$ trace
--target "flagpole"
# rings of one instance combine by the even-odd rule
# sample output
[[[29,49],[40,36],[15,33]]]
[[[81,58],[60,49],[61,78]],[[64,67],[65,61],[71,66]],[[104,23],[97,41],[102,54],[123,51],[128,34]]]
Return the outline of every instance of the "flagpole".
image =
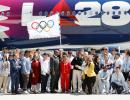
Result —
[[[60,35],[60,51],[62,49],[62,45],[61,34]]]

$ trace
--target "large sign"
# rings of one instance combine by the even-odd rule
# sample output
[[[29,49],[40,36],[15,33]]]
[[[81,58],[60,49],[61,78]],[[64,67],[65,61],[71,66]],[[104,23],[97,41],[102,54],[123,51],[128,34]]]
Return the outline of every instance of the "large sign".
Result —
[[[0,5],[3,6],[9,7],[8,11],[4,11],[0,10],[0,16],[4,16],[9,18],[5,20],[0,20],[0,25],[5,26],[9,28],[8,30],[4,30],[7,36],[11,38],[18,38],[29,39],[29,35],[27,25],[28,23],[33,21],[44,17],[48,17],[57,13],[57,12],[60,13],[60,18],[61,32],[62,36],[73,35],[77,34],[80,35],[85,34],[83,35],[87,36],[87,34],[97,34],[95,35],[102,34],[130,34],[130,0],[18,0],[0,0]]]

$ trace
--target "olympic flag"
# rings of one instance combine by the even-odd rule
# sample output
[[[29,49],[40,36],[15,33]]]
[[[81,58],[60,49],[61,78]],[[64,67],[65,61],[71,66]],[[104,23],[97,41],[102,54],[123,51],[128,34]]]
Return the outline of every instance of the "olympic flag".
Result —
[[[31,21],[32,22],[27,23],[27,26],[29,35],[29,39],[34,39],[43,38],[47,38],[60,37],[61,33],[60,24],[60,17],[58,13],[49,17],[45,17]]]

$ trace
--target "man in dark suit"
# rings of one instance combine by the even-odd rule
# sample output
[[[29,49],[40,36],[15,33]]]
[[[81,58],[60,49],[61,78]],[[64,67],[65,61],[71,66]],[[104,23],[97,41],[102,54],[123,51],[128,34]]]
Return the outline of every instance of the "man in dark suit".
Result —
[[[54,54],[50,59],[50,67],[51,81],[50,83],[51,93],[54,93],[58,91],[58,85],[60,74],[60,70],[59,63],[60,57],[59,50],[55,50],[54,53]]]
[[[11,90],[12,94],[18,94],[19,82],[19,72],[21,67],[20,64],[18,57],[14,54],[13,57],[14,58],[10,60],[10,69],[11,83]]]

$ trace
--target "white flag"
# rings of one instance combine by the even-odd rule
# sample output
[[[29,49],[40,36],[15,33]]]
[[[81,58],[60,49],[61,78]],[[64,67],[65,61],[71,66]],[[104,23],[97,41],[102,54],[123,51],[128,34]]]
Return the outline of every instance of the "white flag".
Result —
[[[29,35],[29,39],[32,39],[45,38],[60,37],[61,32],[60,27],[60,18],[59,14],[56,14],[49,17],[45,17],[47,18],[44,17],[36,20],[34,20],[28,23],[27,24],[28,31]]]

